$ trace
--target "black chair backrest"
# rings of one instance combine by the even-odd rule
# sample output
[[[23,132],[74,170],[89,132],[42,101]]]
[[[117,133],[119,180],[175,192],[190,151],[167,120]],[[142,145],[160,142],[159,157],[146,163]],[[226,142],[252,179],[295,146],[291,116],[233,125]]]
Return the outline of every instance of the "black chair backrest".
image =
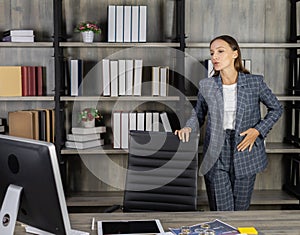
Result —
[[[162,211],[193,211],[197,209],[197,187],[198,149],[199,135],[196,133],[191,133],[189,142],[184,143],[177,138],[179,137],[172,133],[164,132],[130,131],[129,136],[129,144],[128,165],[123,204],[123,212]]]

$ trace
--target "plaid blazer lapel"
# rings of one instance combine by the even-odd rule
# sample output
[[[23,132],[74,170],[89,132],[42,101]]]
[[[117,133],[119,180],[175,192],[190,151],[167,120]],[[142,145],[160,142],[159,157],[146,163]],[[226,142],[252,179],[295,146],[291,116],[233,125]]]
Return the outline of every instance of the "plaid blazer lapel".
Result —
[[[246,102],[245,101],[247,98],[247,83],[245,75],[243,73],[239,73],[238,81],[237,86],[237,102],[236,119],[235,130],[238,131],[240,130],[240,127],[244,113],[245,107]]]

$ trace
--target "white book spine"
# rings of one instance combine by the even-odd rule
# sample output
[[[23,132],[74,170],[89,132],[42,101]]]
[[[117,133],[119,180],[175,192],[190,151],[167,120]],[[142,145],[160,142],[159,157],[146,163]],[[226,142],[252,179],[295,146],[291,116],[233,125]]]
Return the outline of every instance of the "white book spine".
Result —
[[[107,59],[103,59],[102,62],[102,73],[103,89],[103,96],[110,96],[110,61]]]
[[[143,60],[142,60],[139,59],[134,61],[134,91],[133,91],[135,96],[141,96],[142,88],[142,74]]]
[[[133,64],[133,60],[127,60],[125,61],[126,71],[126,95],[132,95],[133,93],[133,69],[134,71]]]
[[[70,73],[70,77],[71,75],[70,82],[70,95],[73,96],[78,96],[78,60],[72,59],[70,62],[70,68],[71,66]]]
[[[122,6],[116,6],[116,42],[123,42],[124,40],[124,11],[124,7]]]
[[[121,96],[126,95],[126,65],[125,60],[119,60],[118,63],[118,74],[119,72],[118,81],[119,95]]]
[[[116,148],[120,148],[121,146],[121,113],[119,112],[114,112],[113,115],[113,147]]]
[[[147,6],[139,6],[139,42],[146,42],[147,30]]]
[[[133,7],[129,6],[124,6],[124,42],[131,42],[131,14],[132,10],[131,8]]]
[[[245,67],[250,73],[252,69],[251,66],[251,60],[250,59],[246,59],[245,62]]]
[[[121,148],[126,149],[128,148],[128,138],[129,122],[129,116],[127,112],[122,112],[121,115]]]
[[[137,113],[135,112],[131,113],[129,113],[129,130],[137,130]]]
[[[160,84],[159,86],[160,82],[159,80],[160,76],[160,68],[156,66],[152,67],[152,95],[155,96],[159,96],[160,92],[159,90]]]
[[[109,5],[108,8],[108,42],[115,42],[116,40],[116,6],[112,5]]]
[[[148,131],[152,131],[152,123],[153,121],[152,112],[146,112],[146,121],[145,130]]]
[[[111,85],[110,83],[111,89],[111,96],[113,97],[117,97],[118,95],[118,61],[112,61],[114,60],[110,61],[110,76],[111,82],[110,80]]]
[[[172,130],[168,117],[166,112],[162,112],[160,115],[163,125],[164,128],[166,132],[172,132]]]
[[[159,120],[159,113],[157,112],[153,112],[152,116],[153,122],[153,129],[152,127],[153,131],[159,131],[159,123],[160,125]]]
[[[131,41],[134,42],[138,42],[139,40],[139,6],[132,6],[132,22],[131,26],[132,24],[131,33]]]
[[[168,72],[168,68],[166,67],[161,67],[160,70],[160,96],[167,96],[168,86],[168,74],[169,74]]]
[[[142,131],[146,130],[145,129],[144,125],[145,121],[144,119],[145,115],[144,113],[140,112],[138,113],[137,114],[137,130]]]

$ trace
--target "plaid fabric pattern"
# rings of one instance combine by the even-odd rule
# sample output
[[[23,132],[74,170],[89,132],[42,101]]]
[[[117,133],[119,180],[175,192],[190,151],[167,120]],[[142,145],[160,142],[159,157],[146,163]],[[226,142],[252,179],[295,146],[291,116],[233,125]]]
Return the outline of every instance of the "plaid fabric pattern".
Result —
[[[210,210],[226,211],[243,210],[247,210],[249,207],[254,186],[255,179],[255,175],[243,177],[236,177],[234,173],[234,164],[233,157],[234,147],[235,131],[231,130],[226,130],[225,135],[225,139],[223,147],[220,155],[217,161],[214,166],[205,176],[205,180],[209,202]]]
[[[234,157],[234,172],[237,177],[250,176],[262,171],[267,165],[267,157],[265,152],[264,139],[273,126],[282,114],[283,110],[282,106],[275,96],[263,80],[263,76],[259,75],[247,74],[239,73],[237,88],[237,107],[233,155]],[[222,84],[221,77],[215,77],[211,78],[206,78],[200,81],[199,86],[198,101],[190,118],[185,125],[191,127],[193,131],[197,131],[197,125],[201,126],[204,122],[207,115],[207,124],[203,150],[204,158],[200,168],[200,174],[205,175],[215,163],[220,155],[224,141],[223,124],[223,103]],[[236,151],[236,146],[245,138],[239,135],[250,128],[256,128],[260,133],[251,152],[247,150],[240,152]],[[268,114],[264,117],[261,116],[260,107],[261,102],[268,108]]]

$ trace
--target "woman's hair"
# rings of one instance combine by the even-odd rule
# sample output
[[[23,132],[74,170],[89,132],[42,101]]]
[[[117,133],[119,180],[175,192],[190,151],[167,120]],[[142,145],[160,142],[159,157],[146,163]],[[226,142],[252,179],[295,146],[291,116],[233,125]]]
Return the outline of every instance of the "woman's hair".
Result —
[[[228,44],[231,48],[233,51],[237,51],[238,53],[238,55],[234,62],[234,66],[235,68],[238,72],[242,72],[246,74],[247,74],[251,73],[243,66],[241,52],[240,48],[236,40],[232,37],[228,35],[222,35],[217,37],[210,41],[210,47],[211,45],[215,40],[219,39],[224,41],[228,43]],[[214,71],[213,77],[214,76],[219,76],[220,71]]]

